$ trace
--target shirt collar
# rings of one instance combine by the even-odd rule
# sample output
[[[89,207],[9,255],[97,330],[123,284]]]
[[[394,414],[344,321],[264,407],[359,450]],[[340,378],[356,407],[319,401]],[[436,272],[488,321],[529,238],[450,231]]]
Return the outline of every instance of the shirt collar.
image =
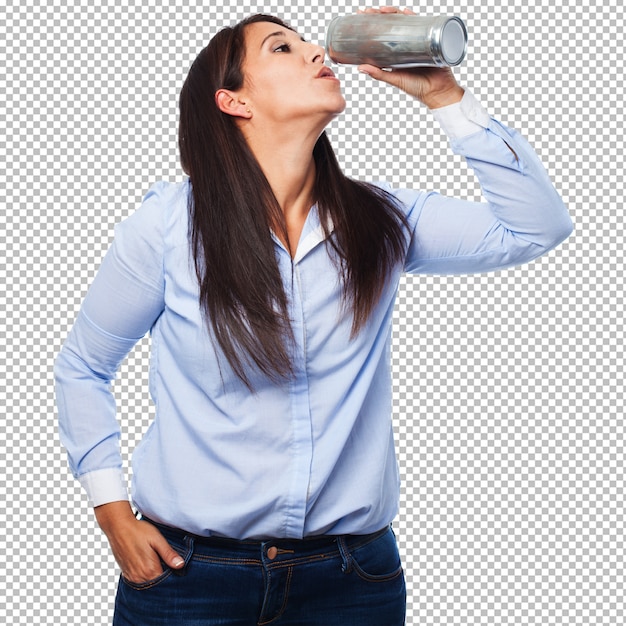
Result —
[[[299,263],[303,258],[325,240],[325,234],[320,219],[317,205],[315,203],[311,208],[305,221],[293,262],[295,264]],[[271,231],[274,242],[286,251],[284,246],[275,233]],[[329,217],[328,228],[329,234],[333,232],[334,226],[331,219]]]

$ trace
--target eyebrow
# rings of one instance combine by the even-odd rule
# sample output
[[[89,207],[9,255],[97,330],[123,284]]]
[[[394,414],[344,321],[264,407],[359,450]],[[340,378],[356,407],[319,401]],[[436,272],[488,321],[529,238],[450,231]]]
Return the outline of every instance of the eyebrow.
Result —
[[[261,48],[262,48],[266,41],[271,38],[277,36],[281,36],[286,34],[285,31],[277,31],[272,33],[271,33],[266,36],[261,43],[260,49]]]
[[[271,38],[277,36],[286,36],[287,32],[283,30],[281,30],[269,34],[263,39],[261,43],[260,48],[262,48],[266,41]],[[299,35],[294,31],[289,31],[292,32],[295,36]],[[305,42],[306,40],[302,37],[300,37],[301,41]]]

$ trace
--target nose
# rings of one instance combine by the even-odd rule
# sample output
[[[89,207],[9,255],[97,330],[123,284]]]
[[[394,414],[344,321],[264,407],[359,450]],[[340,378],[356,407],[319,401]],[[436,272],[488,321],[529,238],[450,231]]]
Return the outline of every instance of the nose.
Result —
[[[313,63],[324,63],[325,55],[325,48],[319,45],[315,44],[309,44],[313,47],[309,53],[309,57]]]

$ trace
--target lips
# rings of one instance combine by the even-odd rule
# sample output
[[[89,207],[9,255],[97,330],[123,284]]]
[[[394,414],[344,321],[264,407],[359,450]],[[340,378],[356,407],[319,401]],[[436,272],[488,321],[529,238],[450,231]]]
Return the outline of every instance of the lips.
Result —
[[[316,78],[336,78],[334,73],[333,72],[329,67],[325,66],[321,68],[321,69],[317,75]]]

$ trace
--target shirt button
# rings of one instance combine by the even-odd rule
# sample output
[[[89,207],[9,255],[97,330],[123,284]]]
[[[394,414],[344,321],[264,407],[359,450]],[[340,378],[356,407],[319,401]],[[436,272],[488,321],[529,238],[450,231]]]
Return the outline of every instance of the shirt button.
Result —
[[[278,551],[276,547],[272,546],[267,551],[267,557],[271,560],[275,559],[277,555]]]

